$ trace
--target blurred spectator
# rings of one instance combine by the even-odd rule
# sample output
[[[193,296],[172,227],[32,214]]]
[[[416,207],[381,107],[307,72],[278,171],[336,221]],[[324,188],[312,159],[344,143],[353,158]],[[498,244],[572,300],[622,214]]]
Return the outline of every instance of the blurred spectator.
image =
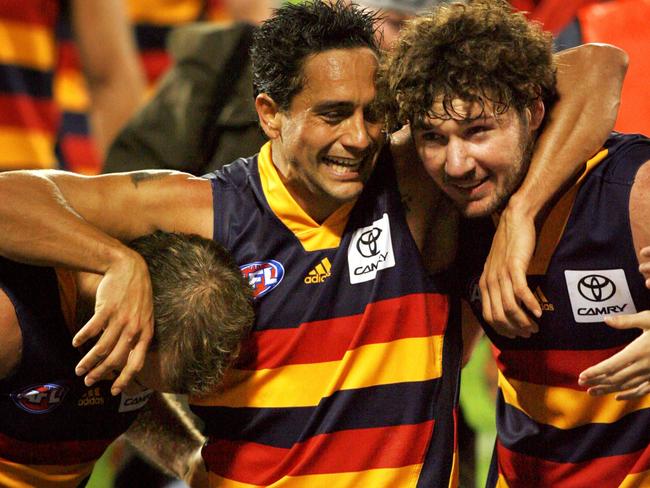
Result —
[[[55,151],[55,139],[59,123],[59,110],[53,98],[53,73],[57,58],[57,42],[54,34],[56,23],[65,9],[69,9],[76,38],[80,48],[82,64],[89,84],[94,133],[103,145],[113,136],[119,127],[131,114],[142,93],[143,82],[120,0],[4,0],[0,5],[0,31],[2,38],[0,45],[0,139],[3,149],[0,159],[0,170],[27,168],[52,168],[58,166]]]
[[[127,125],[110,148],[104,167],[104,172],[114,172],[153,168],[182,170],[199,176],[218,168],[244,154],[255,154],[266,140],[259,128],[253,102],[252,79],[248,51],[252,38],[253,26],[271,14],[272,8],[280,4],[277,0],[258,0],[247,4],[250,8],[246,16],[241,5],[237,15],[243,20],[229,24],[196,23],[175,29],[169,37],[169,51],[174,59],[174,66],[163,78],[154,96]]]
[[[109,138],[103,141],[99,141],[92,137],[87,116],[90,106],[87,86],[81,72],[81,65],[77,49],[72,36],[70,15],[62,15],[57,26],[57,36],[61,45],[61,50],[55,78],[55,98],[63,110],[63,117],[57,146],[58,156],[64,168],[86,174],[98,174],[108,145],[115,136],[119,127],[111,133]],[[152,91],[157,81],[171,65],[171,58],[166,48],[167,36],[175,26],[199,20],[222,21],[230,19],[229,9],[234,0],[118,0],[125,8],[133,29],[142,67],[145,73],[148,89]],[[238,3],[247,4],[246,0]]]

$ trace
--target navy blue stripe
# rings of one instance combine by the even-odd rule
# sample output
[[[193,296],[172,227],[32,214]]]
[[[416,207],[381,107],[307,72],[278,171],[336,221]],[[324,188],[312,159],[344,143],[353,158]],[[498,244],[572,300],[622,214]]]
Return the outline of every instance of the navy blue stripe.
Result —
[[[0,92],[11,94],[23,94],[38,98],[50,99],[52,96],[52,83],[53,75],[51,71],[44,71],[10,65],[4,65],[0,64]]]
[[[191,406],[192,411],[205,422],[205,434],[213,438],[217,438],[255,442],[277,447],[288,448],[313,436],[343,430],[391,426],[426,422],[433,418],[433,412],[430,405],[422,401],[423,398],[437,398],[432,390],[440,388],[440,379],[426,381],[385,385],[337,392],[330,397],[324,398],[317,407],[260,408],[239,408]]]
[[[171,30],[171,26],[163,26],[143,23],[135,25],[135,34],[138,47],[140,51],[152,49],[160,49],[164,50],[166,46],[166,40],[168,35]]]
[[[444,339],[443,354],[443,375],[440,381],[439,391],[435,401],[431,408],[435,409],[435,422],[433,434],[418,481],[417,488],[448,487],[452,471],[456,431],[453,413],[458,404],[460,377],[460,363],[462,355],[462,346],[460,320],[460,299],[452,299],[449,323]]]
[[[497,410],[497,428],[501,444],[513,451],[539,458],[564,463],[578,463],[607,456],[623,455],[647,448],[650,443],[650,408],[633,412],[610,424],[593,423],[570,429],[560,429],[549,425],[536,423],[519,410],[505,403],[502,392],[499,391]]]
[[[62,115],[61,131],[67,135],[77,135],[86,136],[90,133],[88,119],[85,113],[65,112]]]

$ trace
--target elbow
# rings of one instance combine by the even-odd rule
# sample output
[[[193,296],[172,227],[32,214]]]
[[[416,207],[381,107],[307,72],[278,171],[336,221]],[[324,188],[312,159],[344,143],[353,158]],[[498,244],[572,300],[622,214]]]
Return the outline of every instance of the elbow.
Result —
[[[583,46],[589,65],[594,67],[602,75],[615,76],[618,74],[622,82],[628,67],[629,59],[627,52],[620,48],[610,44],[598,43],[590,43]]]

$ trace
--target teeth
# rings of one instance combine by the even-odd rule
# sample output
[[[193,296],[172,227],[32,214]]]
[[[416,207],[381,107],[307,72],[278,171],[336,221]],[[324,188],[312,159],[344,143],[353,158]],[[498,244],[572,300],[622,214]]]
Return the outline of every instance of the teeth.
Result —
[[[361,165],[361,161],[354,161],[347,159],[343,159],[328,157],[324,157],[324,161],[333,169],[341,174],[353,172],[358,170]]]

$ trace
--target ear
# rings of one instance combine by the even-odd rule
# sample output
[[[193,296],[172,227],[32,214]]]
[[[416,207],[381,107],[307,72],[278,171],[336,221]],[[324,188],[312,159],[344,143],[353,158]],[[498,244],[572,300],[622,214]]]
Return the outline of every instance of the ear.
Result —
[[[270,96],[265,93],[261,93],[256,97],[255,106],[261,126],[267,137],[272,140],[276,139],[280,136],[282,123],[282,118],[280,110],[277,104]]]
[[[539,128],[542,123],[544,119],[545,111],[545,107],[543,101],[539,97],[528,110],[530,115],[530,121],[529,125],[531,132],[535,131]]]

